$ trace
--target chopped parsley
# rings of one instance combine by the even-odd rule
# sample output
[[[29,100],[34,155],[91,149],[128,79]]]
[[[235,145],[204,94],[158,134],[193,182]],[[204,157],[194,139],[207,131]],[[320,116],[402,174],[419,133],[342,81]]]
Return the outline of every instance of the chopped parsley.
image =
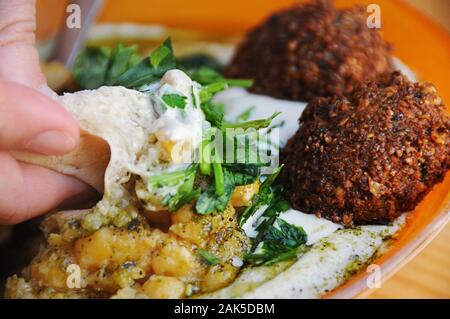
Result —
[[[174,212],[181,208],[183,205],[188,204],[198,198],[201,192],[200,188],[194,189],[191,187],[187,188],[182,186],[178,190],[177,194],[173,195],[168,195],[160,202],[163,206],[167,207],[169,212]]]
[[[150,58],[149,56],[151,66],[154,68],[158,68],[163,61],[171,54],[171,46],[167,45],[163,45],[159,47],[155,50],[155,51],[151,53]]]
[[[190,177],[195,171],[193,170],[195,166],[191,165],[186,169],[178,170],[174,171],[164,172],[160,174],[151,176],[148,179],[147,183],[149,190],[153,191],[159,188],[174,186],[179,184]]]
[[[109,48],[103,47],[86,47],[78,56],[74,64],[73,71],[74,79],[78,86],[85,89],[95,89],[106,83],[106,73],[110,63],[111,52],[110,52]]]
[[[166,172],[159,175],[151,176],[148,180],[148,189],[151,191],[155,191],[159,188],[178,186],[176,194],[172,195],[170,194],[165,196],[161,202],[162,205],[168,208],[169,212],[174,212],[184,205],[189,203],[198,198],[200,194],[200,189],[194,187],[197,169],[197,165],[193,164],[186,169],[170,172]]]
[[[128,69],[134,66],[140,61],[141,57],[137,53],[137,46],[124,47],[122,44],[118,44],[113,50],[111,54],[109,67],[106,72],[106,85],[110,85],[122,74]]]
[[[186,107],[186,103],[187,97],[179,94],[163,94],[161,98],[166,105],[170,107],[176,108],[183,109]]]
[[[250,107],[245,110],[236,117],[235,122],[243,122],[248,121],[248,120],[250,117],[252,112],[254,111],[255,107],[253,106],[251,107]]]
[[[195,208],[197,213],[202,215],[214,213],[219,212],[223,212],[226,208],[230,200],[235,188],[235,183],[233,173],[226,169],[222,167],[223,179],[223,192],[219,195],[216,189],[216,182],[209,185],[206,189],[199,197],[196,203]]]
[[[188,75],[195,81],[203,85],[207,85],[215,83],[224,83],[230,86],[247,88],[253,86],[253,81],[250,79],[230,79],[226,78],[215,69],[206,65],[201,66],[197,66],[196,68],[192,68],[188,69],[184,68]]]
[[[201,103],[209,102],[213,97],[216,93],[220,92],[227,89],[229,87],[227,83],[221,82],[215,82],[217,83],[212,83],[202,87],[199,93]]]
[[[106,47],[89,47],[85,49],[78,55],[73,68],[73,73],[75,81],[81,89],[95,89],[103,85],[116,86],[122,86],[133,89],[139,89],[143,86],[159,80],[167,71],[176,68],[176,62],[173,53],[170,37],[149,56],[143,59],[138,55],[136,46],[126,47],[120,44],[112,50]]]
[[[246,256],[246,260],[257,265],[271,265],[278,262],[295,258],[305,247],[307,240],[307,235],[302,228],[288,223],[278,217],[281,213],[287,211],[290,207],[289,203],[282,198],[283,188],[281,185],[273,185],[282,168],[280,167],[272,174],[268,176],[261,185],[259,193],[255,195],[252,201],[252,206],[246,208],[242,213],[239,220],[239,225],[243,226],[250,216],[256,213],[262,206],[266,205],[267,207],[259,218],[257,229],[258,235],[253,240],[253,246],[251,252]]]
[[[212,142],[205,138],[202,142],[201,146],[200,163],[200,173],[203,175],[211,175],[211,152],[212,152],[211,148],[211,144]]]
[[[224,105],[220,104],[216,104],[209,101],[201,104],[201,108],[203,112],[205,115],[206,120],[214,127],[221,128],[224,117]]]
[[[197,252],[203,259],[205,261],[210,265],[215,265],[219,263],[220,262],[219,258],[215,256],[215,255],[208,251],[200,248],[197,248]]]
[[[247,260],[259,265],[271,265],[278,262],[290,259],[295,258],[302,249],[304,249],[307,239],[307,235],[302,228],[288,223],[282,219],[276,218],[274,225],[268,226],[263,235],[260,243],[254,251],[246,256],[246,260]]]
[[[283,166],[279,166],[274,173],[268,176],[263,182],[260,187],[258,194],[255,195],[252,201],[252,205],[248,207],[244,210],[240,216],[239,221],[239,225],[242,227],[251,215],[252,216],[262,205],[271,205],[277,198],[281,197],[282,188],[278,187],[272,187],[272,185],[280,173]]]

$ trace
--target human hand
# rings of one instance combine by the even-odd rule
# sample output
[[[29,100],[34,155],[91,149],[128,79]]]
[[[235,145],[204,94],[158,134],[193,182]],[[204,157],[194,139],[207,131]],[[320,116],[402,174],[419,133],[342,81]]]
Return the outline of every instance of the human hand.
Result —
[[[73,177],[66,176],[44,168],[16,161],[10,154],[9,150],[24,150],[51,155],[65,154],[75,147],[79,139],[79,132],[77,124],[71,116],[53,100],[43,93],[47,88],[45,79],[40,69],[38,54],[34,44],[35,16],[35,0],[12,0],[10,1],[0,1],[0,224],[14,224],[46,212],[67,199],[81,194],[90,188]]]

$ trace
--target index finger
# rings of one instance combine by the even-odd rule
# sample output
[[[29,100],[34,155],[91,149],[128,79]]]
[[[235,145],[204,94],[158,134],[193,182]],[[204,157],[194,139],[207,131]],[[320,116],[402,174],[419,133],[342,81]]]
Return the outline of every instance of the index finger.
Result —
[[[48,97],[34,90],[19,84],[0,80],[0,149],[26,149],[40,153],[56,155],[66,153],[75,147],[79,139],[79,132],[78,125],[68,112],[55,101]]]

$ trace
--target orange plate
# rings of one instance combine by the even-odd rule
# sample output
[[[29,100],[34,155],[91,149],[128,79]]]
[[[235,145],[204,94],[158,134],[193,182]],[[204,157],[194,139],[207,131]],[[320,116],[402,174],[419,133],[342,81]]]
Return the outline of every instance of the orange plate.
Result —
[[[164,1],[156,0],[114,0],[107,3],[100,17],[101,22],[130,22],[160,24],[177,27],[235,34],[239,34],[256,24],[273,11],[295,2],[291,0],[229,0],[225,1],[175,0]],[[394,54],[404,62],[424,81],[430,81],[434,83],[445,101],[450,101],[450,87],[447,82],[447,74],[450,69],[450,35],[441,27],[402,1],[398,0],[377,0],[376,3],[381,6],[382,30],[383,36],[395,46]],[[436,186],[411,215],[407,226],[399,235],[392,249],[385,255],[373,262],[381,266],[384,281],[420,251],[433,239],[449,220],[450,200],[450,174],[446,175],[444,182]],[[364,296],[368,293],[366,282],[368,273],[363,272],[350,279],[347,283],[327,296],[334,298],[344,298]],[[338,6],[373,3],[373,0],[335,0]],[[43,2],[50,2],[53,0],[39,0]]]

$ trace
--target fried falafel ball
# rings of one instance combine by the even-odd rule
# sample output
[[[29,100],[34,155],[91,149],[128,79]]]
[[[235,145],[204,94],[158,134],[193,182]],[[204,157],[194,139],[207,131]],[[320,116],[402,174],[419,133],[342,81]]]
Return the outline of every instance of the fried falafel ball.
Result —
[[[238,48],[230,65],[226,71],[227,76],[254,79],[253,92],[284,99],[307,101],[316,96],[328,96],[350,93],[357,84],[374,79],[381,74],[393,71],[390,61],[391,46],[382,39],[378,31],[367,27],[365,7],[355,7],[344,9],[336,9],[331,0],[321,0],[310,3],[297,5],[273,15],[250,32]]]
[[[419,84],[411,82],[398,72],[394,72],[378,82],[374,81],[360,86],[348,97],[341,96],[315,99],[308,105],[299,120],[300,126],[295,136],[291,138],[283,152],[282,160],[285,164],[282,180],[287,188],[289,199],[293,207],[302,211],[315,214],[346,225],[359,224],[383,224],[391,221],[402,213],[413,210],[435,184],[442,181],[446,172],[450,167],[450,118],[445,113],[445,107],[432,84]]]

